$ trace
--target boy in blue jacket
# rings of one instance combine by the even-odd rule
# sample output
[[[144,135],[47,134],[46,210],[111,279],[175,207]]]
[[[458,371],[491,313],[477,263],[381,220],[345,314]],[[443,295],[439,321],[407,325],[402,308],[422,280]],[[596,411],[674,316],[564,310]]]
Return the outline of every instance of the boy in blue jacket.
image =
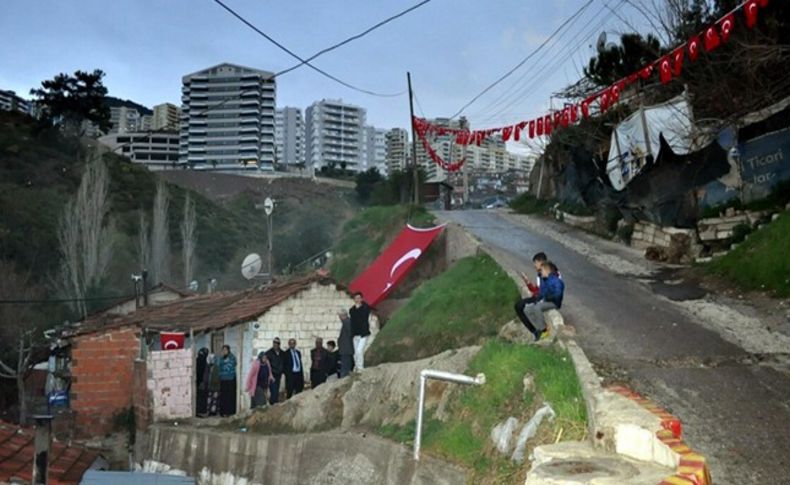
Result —
[[[552,261],[546,261],[541,268],[541,274],[543,278],[538,295],[535,302],[525,305],[523,310],[526,317],[535,329],[533,333],[537,342],[546,329],[543,316],[543,312],[553,309],[560,309],[561,307],[564,294],[564,283],[560,277],[557,266]]]

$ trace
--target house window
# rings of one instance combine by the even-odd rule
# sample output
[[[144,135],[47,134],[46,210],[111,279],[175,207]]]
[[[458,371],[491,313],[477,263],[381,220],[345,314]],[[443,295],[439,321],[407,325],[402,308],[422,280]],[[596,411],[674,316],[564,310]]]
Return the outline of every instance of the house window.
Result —
[[[221,350],[221,349],[224,344],[224,332],[213,332],[211,338],[211,349],[213,353],[218,354]]]

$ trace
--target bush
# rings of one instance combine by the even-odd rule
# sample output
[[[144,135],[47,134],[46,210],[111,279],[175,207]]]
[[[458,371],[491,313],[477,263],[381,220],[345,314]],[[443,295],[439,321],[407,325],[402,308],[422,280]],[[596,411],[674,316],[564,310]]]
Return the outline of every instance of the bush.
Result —
[[[554,201],[547,199],[538,199],[531,194],[525,193],[519,196],[510,203],[510,207],[515,211],[522,214],[544,214],[548,213],[549,208],[553,205]]]
[[[733,235],[731,239],[731,243],[739,243],[745,240],[746,236],[752,232],[753,230],[751,226],[747,224],[737,224],[733,229]]]
[[[594,214],[594,210],[582,204],[567,202],[563,202],[559,204],[558,209],[563,212],[573,215],[580,216],[589,216]]]

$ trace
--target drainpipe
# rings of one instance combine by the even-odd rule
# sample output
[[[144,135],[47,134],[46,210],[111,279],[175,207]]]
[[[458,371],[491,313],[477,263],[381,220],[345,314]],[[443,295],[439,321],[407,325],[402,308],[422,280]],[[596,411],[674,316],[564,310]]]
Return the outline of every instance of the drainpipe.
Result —
[[[34,418],[36,424],[35,429],[35,436],[34,443],[35,451],[33,467],[33,475],[32,484],[37,485],[46,485],[48,482],[48,462],[51,440],[51,425],[52,415],[36,415]]]
[[[445,381],[468,385],[483,385],[486,381],[485,375],[481,373],[474,377],[437,370],[423,369],[420,374],[420,383],[418,403],[418,409],[415,438],[414,447],[414,457],[415,461],[419,461],[419,457],[421,444],[421,440],[425,393],[426,383],[427,379],[432,379]]]

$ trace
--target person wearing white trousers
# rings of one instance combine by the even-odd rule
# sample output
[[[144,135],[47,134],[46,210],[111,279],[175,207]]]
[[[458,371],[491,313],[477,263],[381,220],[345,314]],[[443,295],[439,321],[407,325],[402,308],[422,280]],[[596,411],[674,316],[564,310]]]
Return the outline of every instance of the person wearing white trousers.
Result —
[[[364,370],[364,353],[367,341],[371,333],[369,324],[370,308],[364,300],[361,292],[357,292],[353,295],[354,299],[354,304],[349,311],[349,315],[351,322],[354,346],[354,361],[355,369],[359,371]]]

